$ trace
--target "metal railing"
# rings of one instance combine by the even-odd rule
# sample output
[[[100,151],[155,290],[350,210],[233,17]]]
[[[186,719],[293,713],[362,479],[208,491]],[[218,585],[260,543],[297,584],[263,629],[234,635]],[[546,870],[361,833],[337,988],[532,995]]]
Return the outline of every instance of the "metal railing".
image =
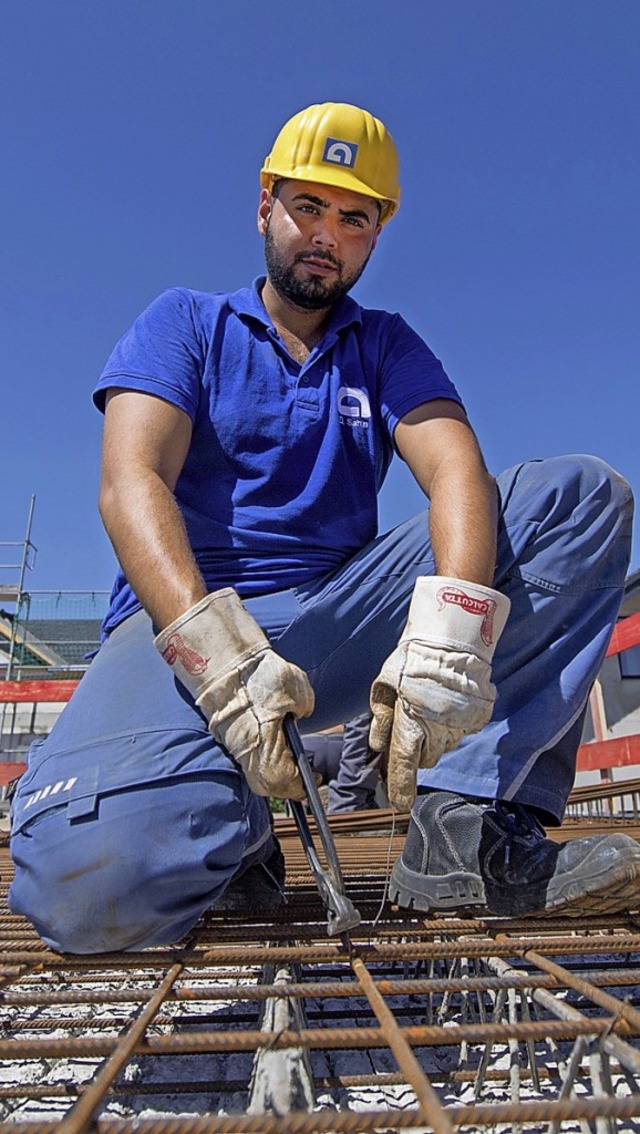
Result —
[[[58,590],[25,591],[13,614],[3,609],[0,613],[0,761],[23,760],[34,739],[49,732],[61,707],[90,664],[90,658],[100,645],[100,626],[108,605],[109,592],[105,590]],[[43,688],[47,682],[51,686],[52,696]],[[51,702],[58,702],[58,710],[52,710]]]

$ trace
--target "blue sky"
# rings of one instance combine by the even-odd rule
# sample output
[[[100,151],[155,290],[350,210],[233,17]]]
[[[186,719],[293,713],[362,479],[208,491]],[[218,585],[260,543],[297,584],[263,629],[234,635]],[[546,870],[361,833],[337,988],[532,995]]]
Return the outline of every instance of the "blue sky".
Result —
[[[0,376],[3,412],[0,439],[0,542],[23,539],[31,494],[37,496],[32,537],[39,553],[28,584],[35,589],[109,588],[115,563],[96,511],[101,421],[89,395],[112,346],[148,301],[169,285],[228,291],[244,285],[262,270],[262,249],[255,223],[259,166],[282,122],[314,101],[349,101],[366,107],[385,121],[400,148],[403,201],[354,294],[362,304],[400,311],[428,341],[461,391],[493,473],[526,458],[590,451],[614,464],[640,493],[638,362],[640,149],[640,4],[633,0],[396,0],[324,0],[320,6],[291,1],[215,0],[3,0],[0,63],[2,174],[0,181]],[[420,508],[420,496],[405,468],[395,461],[380,501],[384,529]],[[637,527],[633,566],[640,561]]]

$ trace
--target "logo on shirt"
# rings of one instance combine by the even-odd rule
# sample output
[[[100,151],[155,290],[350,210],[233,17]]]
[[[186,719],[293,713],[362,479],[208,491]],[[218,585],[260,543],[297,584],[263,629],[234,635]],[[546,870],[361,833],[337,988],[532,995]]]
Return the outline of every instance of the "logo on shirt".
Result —
[[[358,145],[334,138],[328,137],[326,140],[322,160],[324,162],[345,166],[349,168],[354,168],[358,147]]]
[[[371,409],[368,394],[363,390],[342,385],[338,390],[338,411],[340,423],[351,428],[361,428],[368,429],[371,416]]]

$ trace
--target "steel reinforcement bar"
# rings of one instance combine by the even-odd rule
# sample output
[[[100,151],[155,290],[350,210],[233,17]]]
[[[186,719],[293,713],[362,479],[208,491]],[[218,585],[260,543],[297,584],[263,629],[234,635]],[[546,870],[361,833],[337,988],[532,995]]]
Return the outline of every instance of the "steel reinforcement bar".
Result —
[[[289,820],[278,821],[288,868],[288,904],[276,916],[254,909],[233,915],[210,912],[178,947],[96,957],[61,956],[46,948],[26,921],[8,912],[5,894],[12,872],[7,848],[0,849],[0,1134],[135,1134],[307,1134],[324,1131],[370,1134],[396,1129],[538,1132],[554,1131],[640,1132],[640,913],[592,917],[587,924],[566,918],[433,918],[393,908],[383,899],[389,859],[402,845],[402,829],[392,835],[389,815],[374,813],[332,823],[351,898],[364,917],[352,936],[353,952],[326,936],[326,917]]]

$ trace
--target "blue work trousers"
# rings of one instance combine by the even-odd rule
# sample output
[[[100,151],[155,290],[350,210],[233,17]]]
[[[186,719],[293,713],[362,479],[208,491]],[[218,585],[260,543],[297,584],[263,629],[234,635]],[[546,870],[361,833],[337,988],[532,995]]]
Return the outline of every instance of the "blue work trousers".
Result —
[[[250,792],[238,764],[210,737],[203,717],[154,648],[151,620],[141,611],[123,622],[104,644],[49,737],[34,745],[14,801],[11,843],[16,872],[9,899],[12,910],[27,915],[49,946],[61,951],[92,953],[166,944],[180,939],[247,863],[269,855],[272,845],[268,805]],[[626,481],[597,458],[578,456],[523,463],[499,476],[500,516],[495,586],[511,598],[511,613],[495,654],[493,673],[498,695],[492,722],[419,776],[422,785],[490,798],[514,799],[536,808],[550,822],[560,822],[574,776],[575,755],[590,687],[599,669],[621,601],[630,552],[632,497]],[[246,602],[281,654],[307,671],[317,696],[315,714],[302,723],[303,731],[314,732],[366,712],[370,685],[402,632],[416,576],[435,573],[426,512],[374,540],[334,573],[307,586]]]

